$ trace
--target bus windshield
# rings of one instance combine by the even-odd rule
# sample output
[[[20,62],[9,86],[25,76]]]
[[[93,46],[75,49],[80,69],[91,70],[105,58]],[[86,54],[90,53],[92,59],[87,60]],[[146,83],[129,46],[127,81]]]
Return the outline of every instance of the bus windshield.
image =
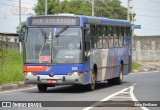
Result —
[[[81,28],[73,28],[69,27],[59,28],[58,27],[52,28],[44,28],[41,27],[37,28],[28,28],[26,34],[26,40],[25,47],[26,51],[25,58],[26,63],[81,63],[82,61],[82,32]]]

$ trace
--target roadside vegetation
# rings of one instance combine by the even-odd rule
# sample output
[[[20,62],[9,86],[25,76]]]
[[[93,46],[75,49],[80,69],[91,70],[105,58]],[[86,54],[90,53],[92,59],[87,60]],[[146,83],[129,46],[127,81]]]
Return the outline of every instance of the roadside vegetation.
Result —
[[[137,70],[141,65],[137,63],[134,61],[132,63],[132,70]]]
[[[1,84],[10,83],[16,83],[23,80],[23,73],[22,68],[23,70],[23,63],[22,54],[19,53],[15,51],[7,49],[4,49],[6,50],[2,50],[4,51],[4,55],[3,60],[1,56],[0,61],[0,86]]]

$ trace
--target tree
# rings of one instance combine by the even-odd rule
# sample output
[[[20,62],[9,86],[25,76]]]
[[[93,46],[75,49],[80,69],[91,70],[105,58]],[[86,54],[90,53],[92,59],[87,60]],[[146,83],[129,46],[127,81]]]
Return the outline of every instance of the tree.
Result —
[[[34,10],[36,15],[44,15],[45,13],[45,0],[38,0],[37,4],[35,4],[33,10]],[[55,1],[57,0],[48,0],[48,8],[47,12],[48,14],[52,14],[51,10],[54,8],[55,8],[56,4],[57,5],[59,4]]]
[[[22,22],[21,23],[21,27],[24,25],[26,25],[26,22],[24,21]],[[17,33],[20,29],[20,26],[18,26],[16,27]]]
[[[95,0],[95,15],[98,16],[102,16],[114,19],[126,19],[127,17],[127,9],[125,7],[121,6],[121,4],[120,0]]]
[[[62,2],[56,2],[56,0],[48,0],[48,9],[47,13],[50,14],[66,13],[69,13],[83,15],[91,15],[91,3],[89,1],[79,0],[72,0],[68,1],[66,0]],[[38,2],[37,3],[33,9],[34,9],[36,14],[39,15],[44,15],[45,11],[45,4],[44,6],[45,1],[43,0],[38,0]]]
[[[90,6],[91,8],[91,3],[89,1],[79,0],[72,0],[70,1],[66,1],[58,3],[52,10],[52,14],[59,13],[70,13],[80,15],[91,15],[91,10]]]
[[[87,15],[91,16],[92,9],[91,6],[92,6],[91,3],[92,0],[65,0],[62,2],[56,2],[56,0],[48,0],[48,14],[66,13],[69,13],[83,15]],[[127,17],[127,9],[125,7],[121,6],[121,4],[120,0],[95,0],[95,16],[101,16],[110,18],[115,19],[126,19]],[[44,15],[45,11],[45,1],[43,0],[38,0],[38,1],[34,8],[36,14],[39,15]]]

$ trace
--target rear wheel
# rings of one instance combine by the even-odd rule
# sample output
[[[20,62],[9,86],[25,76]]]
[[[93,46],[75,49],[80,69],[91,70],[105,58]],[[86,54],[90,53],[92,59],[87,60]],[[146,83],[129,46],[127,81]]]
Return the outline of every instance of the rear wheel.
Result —
[[[123,80],[123,68],[122,63],[120,66],[119,77],[111,79],[108,80],[108,84],[111,85],[118,84],[122,84]]]
[[[46,92],[47,90],[47,85],[43,84],[37,84],[38,90],[41,92]]]
[[[119,78],[118,76],[115,80],[117,85],[118,84],[122,84],[123,80],[123,68],[122,63],[120,67]]]

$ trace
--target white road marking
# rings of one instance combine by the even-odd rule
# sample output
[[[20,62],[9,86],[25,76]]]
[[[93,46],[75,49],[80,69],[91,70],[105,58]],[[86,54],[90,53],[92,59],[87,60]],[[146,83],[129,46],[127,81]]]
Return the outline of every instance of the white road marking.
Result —
[[[138,103],[138,101],[133,92],[134,88],[134,86],[131,86],[130,89],[130,94],[133,101],[137,101]],[[140,107],[144,110],[149,110],[149,109],[145,107]]]
[[[117,98],[123,98],[121,99],[126,98],[130,98],[132,97],[120,96],[114,96],[116,97],[112,97],[112,99]]]
[[[38,88],[36,87],[32,87],[23,89],[13,90],[0,92],[1,93],[2,93],[15,92],[20,91],[33,89]]]
[[[92,107],[87,107],[82,110],[89,110],[93,108],[97,105],[103,103],[101,102],[106,101],[115,96],[129,89],[130,88],[126,88],[122,89],[122,90],[115,93],[103,99],[96,103],[92,105],[90,106]]]
[[[106,101],[110,99],[115,97],[117,95],[121,93],[129,93],[125,91],[130,90],[130,92],[129,92],[131,97],[130,97],[133,101],[137,101],[138,103],[138,101],[135,96],[133,92],[134,88],[134,87],[136,84],[137,83],[134,84],[131,86],[127,88],[123,89],[122,90],[115,93],[103,99],[98,102],[91,105],[91,107],[87,107],[82,110],[89,110],[95,107],[99,104],[100,104],[104,101]],[[140,107],[144,110],[149,110],[149,109],[145,107]]]

